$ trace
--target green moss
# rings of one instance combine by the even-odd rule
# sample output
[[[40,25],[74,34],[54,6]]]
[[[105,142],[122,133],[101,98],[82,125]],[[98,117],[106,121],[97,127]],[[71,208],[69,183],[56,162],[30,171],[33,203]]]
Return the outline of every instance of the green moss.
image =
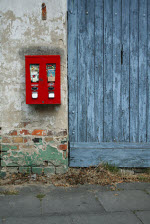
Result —
[[[0,191],[1,196],[2,194],[7,195],[18,195],[20,193],[17,191],[2,191],[1,193]]]
[[[36,196],[41,202],[42,200],[45,196],[45,194],[39,194]]]

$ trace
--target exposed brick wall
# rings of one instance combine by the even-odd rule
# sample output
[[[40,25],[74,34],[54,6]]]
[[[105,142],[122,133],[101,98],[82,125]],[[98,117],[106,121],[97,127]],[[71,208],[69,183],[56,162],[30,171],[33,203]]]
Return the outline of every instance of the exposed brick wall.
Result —
[[[30,130],[26,128],[20,128],[21,126],[2,136],[1,151],[1,166],[8,171],[8,169],[11,170],[16,167],[18,172],[28,172],[29,170],[34,173],[43,173],[47,174],[52,173],[58,173],[67,171],[68,165],[68,156],[67,131],[66,129],[58,131],[46,129],[45,130],[41,129],[36,129]]]

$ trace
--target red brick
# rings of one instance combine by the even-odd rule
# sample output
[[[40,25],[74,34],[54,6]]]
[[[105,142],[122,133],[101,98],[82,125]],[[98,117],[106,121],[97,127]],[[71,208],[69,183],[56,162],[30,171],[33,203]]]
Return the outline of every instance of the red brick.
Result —
[[[28,142],[28,138],[24,138],[24,143],[27,143]]]
[[[11,136],[16,135],[17,135],[17,131],[15,130],[11,130],[13,131],[9,132],[9,135],[13,135]]]
[[[25,135],[30,135],[30,132],[27,130],[24,129],[20,131],[20,134]]]
[[[47,142],[53,141],[53,137],[45,137],[44,141],[45,140]]]
[[[68,158],[68,151],[63,151],[63,157],[64,159]]]
[[[34,145],[29,145],[24,144],[20,145],[21,150],[22,149],[29,150],[33,150],[34,149]]]
[[[32,133],[32,135],[45,136],[46,134],[46,130],[39,130],[35,129]]]
[[[14,137],[13,140],[14,143],[23,143],[23,138],[21,137]]]
[[[60,150],[66,151],[67,149],[67,144],[61,144],[63,145],[59,145],[58,148]]]
[[[63,159],[65,159],[65,157],[66,151],[63,151]]]
[[[13,149],[14,151],[19,150],[19,146],[18,144],[16,149]]]
[[[16,127],[21,128],[23,128],[27,126],[27,125],[31,123],[29,122],[20,122],[18,126]]]
[[[29,124],[31,123],[29,122],[23,122],[23,126],[25,127]]]
[[[7,137],[3,137],[2,139],[2,143],[11,143],[11,138]]]
[[[67,130],[65,129],[63,130],[62,130],[57,133],[56,134],[57,137],[64,136],[68,135],[67,134]]]
[[[51,131],[49,130],[47,134],[49,136],[53,136],[54,135],[53,131]]]
[[[66,158],[68,158],[68,151],[66,151]]]
[[[24,143],[30,142],[31,140],[31,138],[29,137],[24,137],[23,140],[24,138]]]

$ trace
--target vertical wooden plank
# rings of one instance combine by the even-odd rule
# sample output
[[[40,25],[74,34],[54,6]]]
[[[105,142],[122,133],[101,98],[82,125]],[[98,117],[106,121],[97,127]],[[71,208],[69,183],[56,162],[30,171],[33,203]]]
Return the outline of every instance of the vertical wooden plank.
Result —
[[[138,0],[131,0],[130,3],[130,142],[138,142],[139,140],[139,97],[138,93],[139,95],[138,89],[139,91],[138,72],[139,65],[138,62],[138,40],[139,42],[138,35],[138,6]]]
[[[104,3],[104,142],[107,142],[112,141],[112,116],[113,118],[112,109],[112,101],[113,97],[112,90],[112,82],[113,78],[112,67],[112,58],[113,54],[112,39],[112,31],[113,33],[112,24],[112,19],[113,15],[112,13],[113,5],[113,1],[111,0],[105,0]]]
[[[103,140],[103,60],[104,58],[103,53],[104,55],[103,48],[103,40],[104,36],[103,31],[103,20],[104,14],[103,16],[104,9],[103,0],[99,0],[99,1],[96,0],[95,3],[95,141],[98,142],[102,142]]]
[[[68,81],[69,91],[68,89],[69,95],[69,141],[72,142],[76,142],[77,140],[77,133],[78,135],[77,126],[77,109],[78,109],[77,104],[78,100],[77,97],[77,93],[78,85],[77,87],[78,63],[78,39],[77,35],[78,29],[78,23],[77,16],[78,18],[77,11],[77,1],[69,0],[68,1]]]
[[[147,0],[140,0],[139,3],[139,141],[142,142],[146,142],[146,112],[147,94],[147,51]]]
[[[87,39],[86,30],[86,6],[86,0],[81,0],[83,1],[78,0],[78,22],[79,20],[78,27],[78,88],[75,90],[78,91],[78,141],[82,142],[86,142],[87,140],[87,97],[86,99],[87,92],[86,88],[87,82],[87,70],[86,65],[87,67],[86,56],[86,52],[87,54],[86,47],[86,37]]]
[[[119,0],[113,0],[113,140],[118,142],[121,138],[121,1]]]
[[[89,0],[87,1],[86,14],[87,32],[86,48],[86,52],[87,64],[86,68],[87,74],[87,142],[92,142],[96,141],[95,138],[95,118],[94,113],[95,109],[94,104],[94,94],[95,88],[94,84],[95,76],[95,70],[94,61],[95,57],[94,46],[94,38],[95,32],[94,34],[95,29],[94,25],[95,25],[94,17],[95,17],[94,11],[95,7],[95,0]]]
[[[147,95],[147,142],[150,142],[150,1],[148,0],[147,4],[148,14],[148,33],[147,37],[148,35],[147,50],[147,74],[148,78],[147,87],[148,92]]]
[[[130,0],[122,0],[122,47],[121,45],[122,51],[122,60],[121,64],[122,68],[121,85],[121,101],[122,107],[121,126],[121,141],[126,142],[130,141],[129,140],[129,16],[129,8]]]

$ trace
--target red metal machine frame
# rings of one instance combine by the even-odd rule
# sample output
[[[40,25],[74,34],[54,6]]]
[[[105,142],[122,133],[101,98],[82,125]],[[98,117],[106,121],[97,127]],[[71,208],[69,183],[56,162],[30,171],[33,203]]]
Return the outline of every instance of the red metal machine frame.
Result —
[[[61,90],[60,92],[61,86],[60,67],[60,55],[35,55],[33,56],[25,56],[25,60],[26,78],[26,104],[61,104]],[[48,82],[47,73],[46,68],[47,64],[54,64],[56,65],[55,74],[55,81],[53,82]],[[39,65],[39,81],[37,82],[31,82],[30,67],[30,65]],[[38,98],[33,98],[32,95],[33,91],[34,91],[38,94]],[[55,96],[53,97],[55,98],[49,98],[50,93]],[[33,90],[34,87],[37,90]]]

